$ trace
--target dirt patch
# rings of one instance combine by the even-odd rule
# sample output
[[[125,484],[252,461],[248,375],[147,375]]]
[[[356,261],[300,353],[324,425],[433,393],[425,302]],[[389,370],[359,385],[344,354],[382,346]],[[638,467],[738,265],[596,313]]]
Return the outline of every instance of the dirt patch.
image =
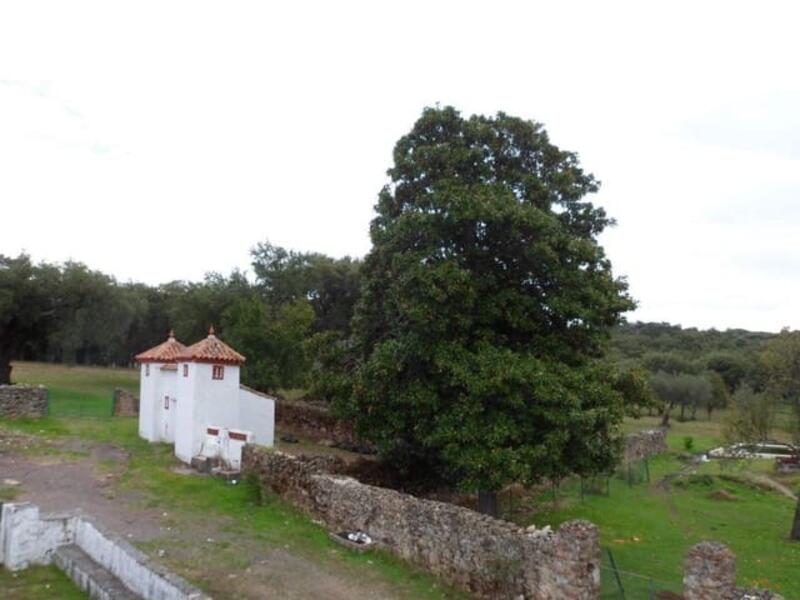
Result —
[[[738,501],[739,499],[735,495],[728,491],[723,489],[712,491],[708,496],[710,499],[720,501]]]
[[[153,506],[153,496],[145,490],[130,490],[128,485],[115,485],[129,473],[130,454],[117,446],[76,440],[47,440],[33,436],[15,436],[11,442],[0,432],[0,479],[14,479],[20,483],[13,488],[17,500],[34,502],[45,512],[81,511],[140,548],[159,562],[206,590],[213,598],[259,599],[270,597],[293,599],[321,598],[337,600],[372,600],[412,597],[401,585],[394,585],[378,572],[356,568],[345,556],[346,550],[333,549],[319,556],[306,550],[296,550],[291,546],[277,546],[250,532],[240,522],[228,517],[208,518],[207,514],[167,512]],[[202,477],[187,467],[175,466],[172,471],[186,477]]]
[[[16,479],[20,483],[16,501],[29,501],[39,505],[42,510],[47,512],[82,511],[110,529],[132,540],[147,540],[163,534],[158,518],[160,513],[121,505],[115,494],[110,492],[113,479],[121,474],[127,464],[127,455],[121,450],[111,447],[98,446],[93,448],[85,458],[57,453],[31,456],[21,453],[0,453],[0,477]],[[53,449],[75,452],[74,448],[52,445]]]

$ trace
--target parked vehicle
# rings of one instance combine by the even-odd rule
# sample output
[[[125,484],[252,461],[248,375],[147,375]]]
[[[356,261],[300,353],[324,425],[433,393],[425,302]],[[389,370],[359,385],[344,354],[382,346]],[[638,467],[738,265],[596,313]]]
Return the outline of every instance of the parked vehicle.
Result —
[[[800,452],[800,449],[790,444],[767,441],[769,442],[745,443],[739,443],[726,447],[719,447],[708,451],[707,456],[711,458],[750,458],[773,459],[790,459],[797,458]]]

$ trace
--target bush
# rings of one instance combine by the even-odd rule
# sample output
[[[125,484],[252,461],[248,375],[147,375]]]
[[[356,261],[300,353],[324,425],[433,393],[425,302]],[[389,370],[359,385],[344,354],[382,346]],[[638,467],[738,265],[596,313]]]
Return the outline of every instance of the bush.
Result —
[[[688,451],[692,451],[692,450],[694,446],[694,441],[692,436],[685,436],[683,439],[683,445],[685,450]]]

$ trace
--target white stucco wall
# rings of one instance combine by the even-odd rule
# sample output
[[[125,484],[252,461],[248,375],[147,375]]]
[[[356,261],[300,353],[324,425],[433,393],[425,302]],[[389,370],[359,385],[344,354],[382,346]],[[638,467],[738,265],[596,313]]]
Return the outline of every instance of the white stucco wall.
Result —
[[[140,401],[139,424],[139,436],[150,441],[158,441],[156,414],[155,410],[159,388],[159,378],[161,363],[145,363],[140,366]],[[146,374],[149,365],[149,376]]]
[[[266,396],[254,393],[244,388],[239,388],[239,421],[237,428],[252,432],[255,444],[270,447],[274,445],[274,434],[275,400]]]
[[[75,542],[89,557],[112,573],[129,589],[149,600],[178,600],[208,598],[196,589],[191,587],[183,580],[152,563],[148,557],[124,541],[101,530],[93,523],[81,518],[77,523],[75,538]]]
[[[175,437],[175,454],[181,460],[188,463],[198,452],[193,452],[194,442],[194,433],[191,426],[185,425],[193,423],[195,419],[194,392],[197,363],[178,363],[176,388],[177,402]],[[184,365],[188,365],[188,377],[183,377]]]
[[[41,515],[38,506],[28,503],[7,503],[2,505],[2,512],[0,516],[0,561],[8,570],[17,571],[34,564],[49,564],[52,551],[59,546],[73,543],[75,534],[76,517],[67,515]]]
[[[200,453],[201,448],[206,439],[206,429],[210,426],[222,427],[228,429],[238,427],[239,423],[238,397],[239,393],[239,366],[224,365],[224,375],[222,380],[213,380],[212,375],[214,364],[194,363],[196,375],[194,393],[195,414],[192,428],[196,435],[193,445],[194,452],[193,456]]]
[[[171,370],[163,370],[159,367],[158,392],[154,402],[153,407],[155,418],[155,436],[156,440],[169,443],[174,443],[175,439],[175,431],[177,387],[177,371]],[[164,410],[165,402],[165,398],[169,398],[170,410]]]
[[[40,515],[38,506],[28,503],[5,503],[0,514],[0,562],[11,571],[23,569],[33,564],[49,564],[53,553],[58,547],[73,544],[102,567],[117,577],[126,587],[148,600],[173,600],[208,599],[205,595],[181,578],[169,572],[119,537],[104,531],[87,519],[73,515]]]
[[[207,427],[235,429],[253,432],[255,444],[269,446],[274,445],[275,400],[240,387],[240,367],[233,365],[224,365],[224,375],[222,380],[213,379],[213,364],[189,362],[178,363],[176,372],[163,371],[158,394],[159,400],[154,409],[157,421],[155,429],[163,433],[156,438],[175,443],[175,455],[182,461],[189,463],[193,457],[204,454],[203,448],[207,438]],[[177,398],[174,411],[169,413],[163,409],[164,395]],[[165,418],[174,418],[175,422],[168,430],[175,433],[167,437],[163,436]],[[184,377],[184,364],[188,369],[188,375]]]

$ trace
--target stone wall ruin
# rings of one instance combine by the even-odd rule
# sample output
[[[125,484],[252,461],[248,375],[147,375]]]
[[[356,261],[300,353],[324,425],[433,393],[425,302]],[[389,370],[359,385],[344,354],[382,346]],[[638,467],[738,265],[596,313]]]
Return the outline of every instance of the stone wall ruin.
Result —
[[[140,401],[138,396],[128,391],[121,388],[115,388],[113,398],[113,407],[112,411],[114,416],[120,416],[131,417],[139,415],[139,405]]]
[[[715,542],[701,542],[692,547],[688,552],[684,565],[684,600],[782,600],[780,596],[768,590],[737,588],[736,583],[736,567],[735,556],[725,545]]]
[[[0,385],[0,417],[15,418],[32,418],[45,416],[48,411],[48,391],[44,386],[22,385]]]
[[[630,434],[625,437],[623,460],[624,464],[635,462],[667,451],[668,447],[666,442],[667,430],[663,428],[644,430]]]
[[[600,555],[599,534],[596,526],[584,521],[567,522],[554,532],[546,528],[530,532],[510,523],[498,520],[455,505],[421,499],[392,490],[363,484],[352,478],[330,472],[341,464],[331,457],[295,457],[248,445],[243,452],[243,473],[255,476],[262,487],[273,491],[321,521],[332,531],[364,531],[381,547],[461,588],[481,598],[523,598],[539,600],[588,600],[598,598],[600,590]]]
[[[359,443],[352,424],[342,420],[331,414],[327,406],[305,401],[280,399],[276,400],[275,417],[276,423],[282,431],[286,431],[318,443],[322,442],[328,445],[344,447],[356,447]]]

